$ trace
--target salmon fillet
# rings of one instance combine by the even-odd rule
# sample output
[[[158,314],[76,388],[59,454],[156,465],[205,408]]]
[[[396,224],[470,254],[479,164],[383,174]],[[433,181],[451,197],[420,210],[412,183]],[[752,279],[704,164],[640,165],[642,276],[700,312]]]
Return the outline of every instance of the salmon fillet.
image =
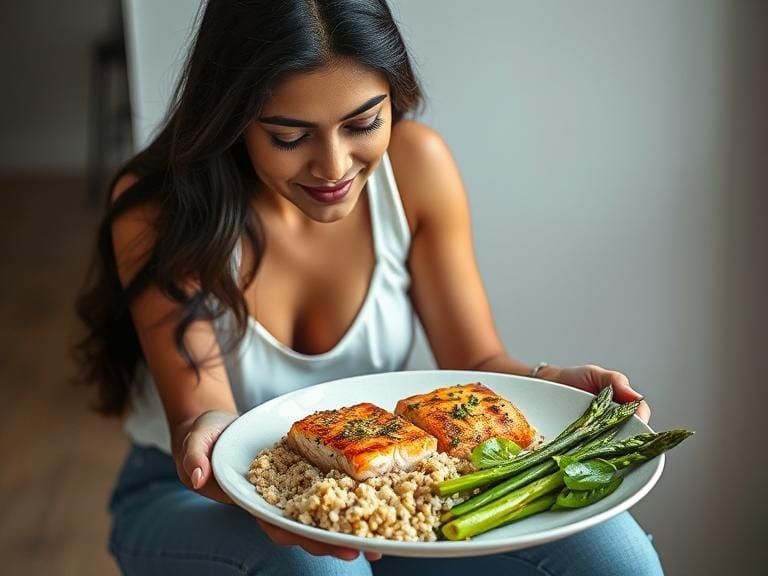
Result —
[[[469,383],[437,389],[429,393],[416,395],[400,400],[397,404],[395,413],[437,438],[439,451],[447,453],[452,456],[468,459],[475,445],[491,437],[500,437],[511,440],[524,449],[538,439],[538,434],[518,408],[511,402],[503,398],[481,383]]]
[[[294,423],[288,433],[287,439],[289,446],[325,472],[333,468],[343,471],[359,481],[395,470],[408,471],[421,460],[436,453],[437,439],[407,421],[371,403],[362,403],[353,406],[317,412]]]

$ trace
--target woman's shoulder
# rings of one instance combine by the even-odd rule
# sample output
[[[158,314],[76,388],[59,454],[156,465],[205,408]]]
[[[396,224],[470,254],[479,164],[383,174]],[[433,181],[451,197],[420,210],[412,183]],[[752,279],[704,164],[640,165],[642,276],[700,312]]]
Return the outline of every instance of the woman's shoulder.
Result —
[[[155,223],[159,214],[159,210],[155,202],[138,202],[128,206],[123,210],[116,214],[111,224],[113,247],[119,275],[122,283],[127,284],[143,265],[156,241],[156,230]],[[111,192],[110,199],[113,206],[124,198],[126,193],[143,179],[135,172],[126,172],[117,178]]]
[[[439,212],[465,206],[465,193],[457,166],[447,143],[435,129],[423,123],[412,120],[402,120],[393,127],[388,153],[412,233],[426,219],[440,216]]]
[[[134,172],[125,172],[117,178],[113,186],[110,197],[111,201],[114,202],[120,198],[126,191],[140,181],[140,176]]]
[[[393,125],[388,152],[393,164],[402,172],[417,173],[422,169],[439,168],[440,164],[452,160],[447,144],[440,134],[433,128],[419,121],[404,119]]]

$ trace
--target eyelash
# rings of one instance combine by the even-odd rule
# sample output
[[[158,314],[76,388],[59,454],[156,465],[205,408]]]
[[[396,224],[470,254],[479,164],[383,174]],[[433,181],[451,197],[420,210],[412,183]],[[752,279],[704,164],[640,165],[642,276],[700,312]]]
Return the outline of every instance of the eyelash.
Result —
[[[346,128],[354,135],[367,135],[379,129],[384,123],[384,121],[381,117],[377,116],[369,125],[361,127],[349,126]],[[271,136],[271,141],[274,146],[282,150],[290,151],[299,146],[305,140],[306,134],[298,139],[291,142],[286,142],[281,140],[274,136]]]

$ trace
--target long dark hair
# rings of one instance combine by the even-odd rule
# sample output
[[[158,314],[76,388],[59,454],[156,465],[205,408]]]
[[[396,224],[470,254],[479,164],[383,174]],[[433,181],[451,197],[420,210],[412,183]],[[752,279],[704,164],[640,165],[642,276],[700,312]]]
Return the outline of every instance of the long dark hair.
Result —
[[[145,149],[125,164],[113,180],[112,187],[123,174],[136,174],[140,180],[109,204],[98,233],[96,258],[76,309],[88,332],[75,348],[81,370],[77,380],[98,385],[98,410],[106,414],[122,414],[128,405],[132,383],[142,353],[129,310],[129,303],[151,283],[181,305],[182,315],[175,334],[176,347],[199,376],[199,362],[184,345],[184,335],[191,323],[200,319],[213,319],[226,312],[233,312],[238,331],[228,346],[235,346],[245,335],[248,313],[242,290],[254,277],[264,247],[259,224],[249,208],[256,178],[240,136],[251,119],[257,116],[274,86],[288,73],[318,69],[338,58],[349,58],[385,73],[390,83],[393,123],[420,106],[423,97],[401,36],[385,0],[208,0],[162,130]],[[160,210],[153,224],[157,237],[142,268],[124,288],[118,278],[111,233],[113,221],[128,210],[149,201]],[[239,240],[251,243],[256,262],[242,280],[231,270],[231,257]],[[190,294],[183,282],[194,277],[197,291]]]

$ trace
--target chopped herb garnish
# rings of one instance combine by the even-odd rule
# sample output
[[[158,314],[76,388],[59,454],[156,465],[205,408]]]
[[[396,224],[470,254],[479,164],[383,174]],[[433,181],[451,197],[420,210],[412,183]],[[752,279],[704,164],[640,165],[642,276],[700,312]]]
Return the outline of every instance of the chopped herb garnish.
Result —
[[[455,419],[459,419],[463,420],[472,415],[469,409],[466,404],[462,403],[463,404],[458,404],[454,406],[450,413],[451,417]]]
[[[347,422],[339,435],[343,439],[349,439],[358,440],[368,438],[383,437],[381,436],[396,438],[395,434],[402,426],[401,421],[397,418],[391,419],[382,425],[378,423],[376,417],[364,419],[352,419]]]
[[[455,447],[459,445],[460,441],[461,440],[457,437],[454,437],[451,441],[450,445],[451,447]]]
[[[402,426],[399,420],[393,419],[377,431],[376,436],[388,436],[392,437]]]
[[[475,406],[479,404],[480,400],[473,394],[471,394],[468,399],[467,404],[470,406]]]

